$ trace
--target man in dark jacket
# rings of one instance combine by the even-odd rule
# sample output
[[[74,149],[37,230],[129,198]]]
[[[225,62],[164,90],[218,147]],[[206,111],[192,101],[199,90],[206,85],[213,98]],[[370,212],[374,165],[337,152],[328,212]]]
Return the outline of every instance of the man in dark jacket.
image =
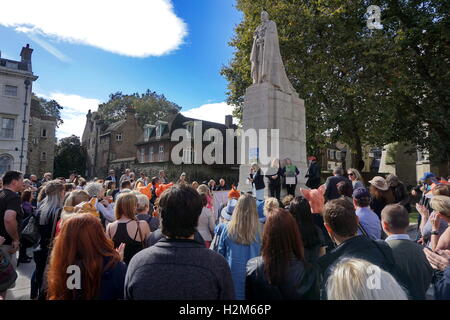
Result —
[[[326,188],[324,196],[327,202],[328,201],[336,199],[337,199],[341,197],[337,189],[337,184],[342,181],[347,181],[351,183],[347,178],[343,176],[344,172],[342,168],[340,167],[336,167],[333,171],[333,176],[327,178],[325,185],[326,185]]]
[[[425,300],[427,291],[431,283],[433,271],[423,252],[423,247],[410,239],[407,230],[409,226],[409,214],[405,208],[399,204],[387,205],[382,211],[381,216],[381,222],[383,230],[388,236],[385,240],[392,249],[396,264],[402,273],[410,278],[415,280],[411,282],[410,293],[411,297],[415,300]]]
[[[125,283],[125,299],[133,300],[234,300],[234,288],[230,268],[226,260],[219,254],[199,243],[194,240],[194,236],[203,205],[200,196],[196,190],[184,185],[172,187],[162,195],[159,204],[161,210],[162,226],[162,233],[165,237],[151,247],[141,251],[133,257],[128,266]]]
[[[395,260],[391,248],[384,241],[378,240],[373,240],[365,236],[356,236],[358,228],[358,218],[352,205],[345,199],[337,199],[328,202],[325,206],[324,219],[324,224],[330,236],[337,245],[337,247],[319,259],[318,263],[322,274],[322,298],[326,297],[324,287],[328,279],[332,272],[334,265],[343,258],[357,258],[365,260],[379,267],[392,275],[402,285],[406,288],[409,288],[409,280],[402,276],[395,264]]]

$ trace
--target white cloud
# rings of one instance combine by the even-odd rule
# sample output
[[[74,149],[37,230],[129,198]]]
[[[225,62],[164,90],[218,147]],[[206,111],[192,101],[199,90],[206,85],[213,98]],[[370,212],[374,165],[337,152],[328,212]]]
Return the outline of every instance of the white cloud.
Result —
[[[96,111],[101,101],[97,99],[83,97],[78,95],[59,93],[55,92],[47,95],[37,93],[37,95],[48,100],[55,100],[64,108],[61,112],[61,116],[64,122],[57,130],[56,134],[57,138],[62,138],[74,134],[80,137],[82,136],[86,120],[87,110]]]
[[[219,102],[221,103],[216,103],[206,104],[196,108],[193,108],[189,110],[181,112],[184,116],[202,120],[214,122],[224,124],[225,119],[225,115],[231,115],[234,108],[233,106],[228,104],[224,102]]]
[[[41,39],[32,33],[27,33],[28,37],[32,40],[38,44],[44,49],[61,61],[65,62],[69,62],[72,60],[69,58],[56,48],[49,43]]]
[[[75,0],[56,1],[52,0],[16,0],[15,5],[16,10],[0,10],[0,25],[11,27],[20,32],[45,35],[54,39],[67,42],[92,46],[111,52],[128,56],[136,57],[159,56],[170,52],[178,48],[187,34],[187,26],[174,12],[171,0]]]

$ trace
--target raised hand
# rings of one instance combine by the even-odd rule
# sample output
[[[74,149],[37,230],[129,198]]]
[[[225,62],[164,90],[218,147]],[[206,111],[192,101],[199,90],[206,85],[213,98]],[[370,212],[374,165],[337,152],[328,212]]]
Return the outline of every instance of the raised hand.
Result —
[[[126,244],[125,243],[121,243],[119,247],[117,248],[116,249],[116,250],[119,254],[121,258],[121,261],[125,260],[124,259],[124,252]]]
[[[434,268],[443,271],[448,267],[450,266],[450,250],[441,250],[440,249],[439,254],[432,251],[426,248],[425,247],[424,252],[429,262],[432,266]]]

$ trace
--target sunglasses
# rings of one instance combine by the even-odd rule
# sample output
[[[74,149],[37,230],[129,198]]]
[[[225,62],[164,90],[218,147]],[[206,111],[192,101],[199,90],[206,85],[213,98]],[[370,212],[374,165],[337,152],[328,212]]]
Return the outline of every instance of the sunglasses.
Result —
[[[354,176],[354,174],[352,173],[347,174],[350,176]]]

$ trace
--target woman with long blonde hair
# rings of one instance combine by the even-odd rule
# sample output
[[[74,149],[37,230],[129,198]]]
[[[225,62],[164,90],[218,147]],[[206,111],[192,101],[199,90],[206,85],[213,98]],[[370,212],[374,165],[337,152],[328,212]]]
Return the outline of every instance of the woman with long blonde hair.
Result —
[[[257,212],[255,199],[250,194],[244,194],[238,200],[232,215],[231,221],[225,225],[219,240],[218,252],[223,255],[230,265],[235,291],[235,295],[236,299],[241,300],[245,299],[245,289],[246,267],[248,260],[260,255],[261,245],[261,231],[262,227],[259,221],[259,217]]]

